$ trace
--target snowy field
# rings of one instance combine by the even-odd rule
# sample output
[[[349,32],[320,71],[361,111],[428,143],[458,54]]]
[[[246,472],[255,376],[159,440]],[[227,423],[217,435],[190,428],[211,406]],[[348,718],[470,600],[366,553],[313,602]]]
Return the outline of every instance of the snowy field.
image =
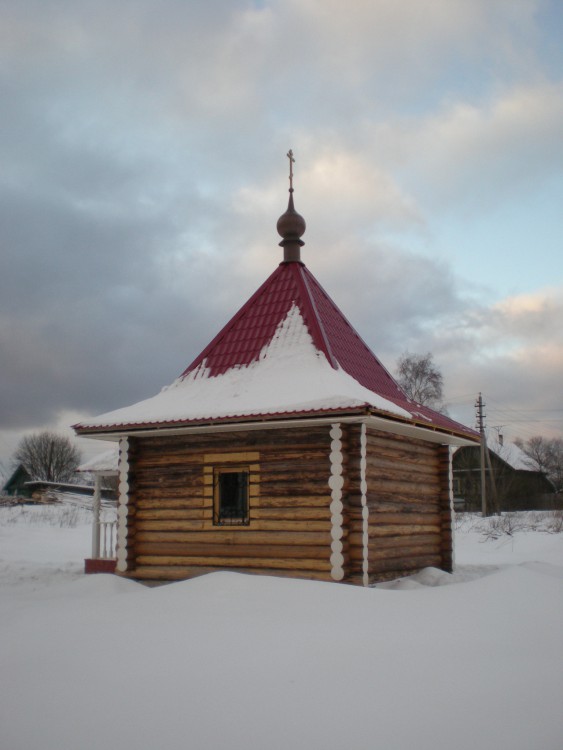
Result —
[[[413,578],[369,589],[340,585],[219,573],[154,589],[108,575],[82,576],[82,561],[90,546],[89,512],[74,508],[0,508],[0,749],[9,750],[337,750],[562,750],[563,738],[563,537],[544,513],[514,517],[495,530],[475,517],[463,520],[456,532],[457,572],[452,576],[429,568]]]

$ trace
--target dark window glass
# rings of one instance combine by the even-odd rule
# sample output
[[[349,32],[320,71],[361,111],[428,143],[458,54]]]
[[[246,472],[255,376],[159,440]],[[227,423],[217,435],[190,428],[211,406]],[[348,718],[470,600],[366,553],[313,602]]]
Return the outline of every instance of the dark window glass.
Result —
[[[220,471],[217,476],[217,491],[216,506],[217,522],[220,524],[241,524],[248,523],[248,471]]]

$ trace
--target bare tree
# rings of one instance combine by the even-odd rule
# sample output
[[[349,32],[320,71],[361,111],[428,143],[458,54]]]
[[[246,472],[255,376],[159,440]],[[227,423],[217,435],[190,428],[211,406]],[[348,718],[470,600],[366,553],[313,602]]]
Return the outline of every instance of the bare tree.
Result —
[[[423,355],[406,352],[399,359],[397,365],[397,379],[400,386],[409,397],[421,404],[429,406],[439,411],[446,412],[445,406],[442,401],[443,397],[443,376],[433,361],[433,355],[429,353]]]
[[[514,443],[526,454],[528,465],[533,469],[544,473],[553,484],[557,493],[563,490],[563,439],[559,438],[545,438],[541,436],[535,436],[525,441],[517,438]]]
[[[14,454],[14,463],[22,464],[32,479],[45,481],[66,482],[71,480],[81,461],[80,451],[73,445],[69,439],[51,432],[46,431],[25,437],[21,440]]]

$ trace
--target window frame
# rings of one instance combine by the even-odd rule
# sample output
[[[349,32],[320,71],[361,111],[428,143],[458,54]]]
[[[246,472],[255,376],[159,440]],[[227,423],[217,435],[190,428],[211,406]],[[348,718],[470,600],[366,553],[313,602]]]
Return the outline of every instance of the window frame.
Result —
[[[244,533],[248,532],[256,519],[253,516],[253,510],[260,507],[261,468],[260,463],[260,452],[256,450],[233,450],[226,446],[220,445],[212,452],[205,452],[202,457],[202,481],[204,516],[202,527],[206,530],[221,533],[239,532]],[[249,470],[248,501],[248,524],[215,524],[215,490],[214,475],[215,469],[222,469],[228,471]]]
[[[250,523],[250,497],[251,471],[249,465],[227,464],[213,467],[213,525],[221,527],[233,527],[248,526]],[[240,499],[237,504],[242,506],[238,515],[231,515],[225,514],[222,510],[222,495],[223,486],[221,482],[221,477],[227,474],[236,474],[245,476],[244,486],[242,489],[244,496],[241,504]]]

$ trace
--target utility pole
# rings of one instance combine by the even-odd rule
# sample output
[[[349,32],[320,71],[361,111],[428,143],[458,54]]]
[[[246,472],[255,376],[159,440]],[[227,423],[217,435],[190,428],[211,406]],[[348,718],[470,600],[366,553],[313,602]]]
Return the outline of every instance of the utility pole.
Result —
[[[485,453],[486,447],[485,424],[485,418],[486,416],[483,411],[485,405],[483,401],[481,392],[479,392],[475,405],[476,410],[476,426],[479,431],[481,436],[480,449],[480,469],[481,491],[481,507],[482,515],[484,518],[487,514],[486,482],[485,471]]]

